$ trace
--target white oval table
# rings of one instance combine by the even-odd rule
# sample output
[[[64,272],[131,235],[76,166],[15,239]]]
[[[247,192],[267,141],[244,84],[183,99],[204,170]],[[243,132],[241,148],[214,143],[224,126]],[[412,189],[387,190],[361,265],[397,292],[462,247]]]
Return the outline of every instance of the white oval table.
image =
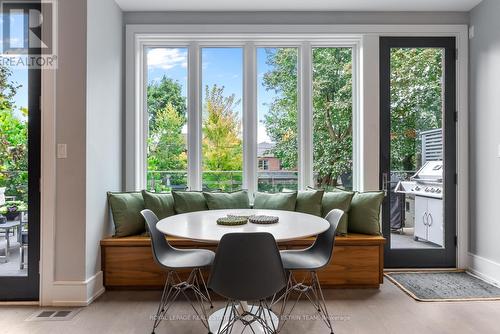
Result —
[[[230,233],[240,233],[267,232],[272,234],[277,242],[281,242],[315,236],[327,230],[330,225],[325,219],[315,216],[298,212],[275,210],[247,209],[231,209],[229,210],[214,210],[202,211],[176,215],[160,220],[156,226],[158,230],[167,235],[201,242],[218,243],[225,234]],[[255,224],[249,223],[237,226],[224,226],[216,224],[217,219],[229,215],[262,215],[275,216],[279,217],[279,222],[275,224]],[[209,318],[209,326],[212,331],[217,331],[220,325],[227,322],[229,316],[224,317],[224,308],[214,312]],[[233,327],[237,333],[264,333],[263,328],[256,322],[246,327],[240,322]],[[242,310],[251,311],[253,307],[242,301],[241,306]],[[272,312],[270,312],[274,324],[278,327],[278,317]]]

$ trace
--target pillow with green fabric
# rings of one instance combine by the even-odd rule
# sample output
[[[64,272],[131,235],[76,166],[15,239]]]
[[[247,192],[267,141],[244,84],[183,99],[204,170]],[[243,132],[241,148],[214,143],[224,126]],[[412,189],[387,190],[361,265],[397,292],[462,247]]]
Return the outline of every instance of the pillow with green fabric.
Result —
[[[348,231],[354,233],[358,233],[372,235],[381,235],[380,226],[380,210],[384,197],[384,192],[374,191],[372,192],[356,193],[352,199],[348,220]]]
[[[338,225],[336,232],[337,235],[346,235],[348,232],[348,220],[349,212],[351,205],[351,201],[355,193],[353,192],[338,190],[333,191],[324,193],[322,200],[322,217],[326,217],[329,212],[334,209],[339,209],[345,212],[341,219]]]
[[[256,192],[253,208],[256,209],[266,209],[279,210],[294,211],[295,209],[297,197],[297,192],[289,193],[268,193]]]
[[[322,199],[324,195],[324,190],[308,190],[304,191],[298,191],[297,196],[296,202],[295,211],[313,215],[321,216],[322,212]]]
[[[154,212],[159,219],[161,219],[175,215],[174,202],[173,195],[170,193],[155,193],[144,190],[143,189],[142,194],[144,200],[145,208],[150,210]]]
[[[222,192],[203,192],[207,205],[210,210],[225,209],[246,209],[250,208],[248,192],[244,190],[230,193]]]
[[[145,222],[140,212],[145,209],[144,201],[141,192],[107,192],[108,199],[108,203],[111,209],[113,220],[115,227],[115,237],[122,237],[141,234],[145,231]]]
[[[187,213],[191,212],[208,210],[208,206],[204,196],[202,192],[196,191],[173,191],[172,193],[174,201],[174,208],[176,213],[179,214]]]

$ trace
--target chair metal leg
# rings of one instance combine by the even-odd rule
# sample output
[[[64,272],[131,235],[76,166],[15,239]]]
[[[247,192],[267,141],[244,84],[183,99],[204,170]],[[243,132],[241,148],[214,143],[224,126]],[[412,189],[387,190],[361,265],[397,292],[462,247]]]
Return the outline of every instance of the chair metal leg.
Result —
[[[259,301],[257,305],[252,306],[250,310],[242,312],[236,308],[241,303],[231,300],[227,302],[222,318],[225,319],[227,314],[229,315],[227,322],[221,321],[217,334],[231,334],[236,322],[241,322],[243,326],[242,332],[249,328],[252,333],[256,333],[252,325],[258,324],[263,330],[265,334],[273,334],[278,333],[277,324],[274,323],[270,309],[270,305],[264,300]],[[237,332],[240,333],[240,327]],[[266,319],[269,318],[269,321]]]
[[[182,282],[177,272],[173,271],[168,272],[160,302],[155,316],[154,317],[154,322],[152,332],[154,334],[157,327],[165,317],[166,314],[181,293],[191,306],[202,323],[208,330],[210,332],[208,321],[208,317],[206,312],[204,303],[208,302],[212,305],[208,289],[206,291],[207,295],[206,296],[201,292],[198,274],[201,274],[198,268],[192,270],[187,280]],[[187,293],[188,290],[192,290],[195,296],[196,302],[189,297]],[[199,305],[199,310],[195,305]]]
[[[312,277],[313,281],[312,284],[316,291],[315,296],[320,296],[317,300],[317,304],[319,307],[320,312],[324,313],[323,314],[322,318],[330,330],[332,334],[334,333],[327,307],[322,290],[318,277],[316,272],[311,272]]]
[[[280,314],[280,322],[278,327],[278,331],[281,331],[283,327],[303,295],[307,298],[314,307],[316,311],[328,328],[331,334],[333,334],[333,328],[319,280],[316,271],[310,271],[310,283],[306,284],[306,276],[301,282],[297,282],[292,272],[289,273],[289,277],[287,287],[283,295],[274,302],[275,304],[280,301],[282,304]],[[291,306],[287,312],[286,310],[288,301],[290,298],[293,292],[297,293],[297,297]]]

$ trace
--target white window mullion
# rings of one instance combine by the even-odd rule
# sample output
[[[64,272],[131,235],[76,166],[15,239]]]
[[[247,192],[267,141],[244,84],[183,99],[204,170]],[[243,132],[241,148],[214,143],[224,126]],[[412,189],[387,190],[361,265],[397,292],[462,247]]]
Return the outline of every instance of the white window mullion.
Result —
[[[202,154],[201,150],[202,128],[202,112],[201,89],[201,70],[200,49],[198,43],[192,43],[189,45],[188,60],[188,136],[187,140],[188,148],[188,188],[191,190],[202,190],[201,174],[202,170],[201,161]]]
[[[243,155],[243,189],[248,189],[251,198],[257,189],[257,128],[258,124],[257,109],[257,76],[256,49],[254,43],[247,43],[244,48],[244,61],[243,84]]]
[[[145,46],[141,45],[139,48],[140,51],[138,64],[142,67],[138,74],[140,87],[139,90],[141,98],[138,102],[138,108],[141,112],[136,115],[136,137],[141,139],[136,141],[136,148],[140,157],[136,162],[135,170],[136,172],[134,190],[148,189],[147,180],[148,163],[147,161],[148,151],[149,121],[149,116],[147,106],[147,70],[148,66],[147,61],[147,50]]]
[[[298,143],[299,181],[299,189],[304,189],[308,186],[313,186],[313,131],[312,96],[312,50],[310,42],[304,42],[300,49],[298,69],[298,81],[299,79],[298,91],[299,123]]]

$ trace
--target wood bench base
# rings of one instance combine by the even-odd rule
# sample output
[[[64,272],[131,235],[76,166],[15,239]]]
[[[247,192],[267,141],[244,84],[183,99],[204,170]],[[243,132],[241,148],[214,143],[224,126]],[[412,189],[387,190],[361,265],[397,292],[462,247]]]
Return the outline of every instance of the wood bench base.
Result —
[[[321,285],[326,288],[378,288],[383,281],[383,255],[385,241],[384,237],[356,234],[349,235],[336,238],[332,262],[324,269],[318,272]],[[102,268],[104,276],[104,284],[107,289],[158,289],[162,288],[166,278],[166,274],[153,260],[149,237],[134,236],[121,238],[108,238],[101,240]],[[189,240],[174,238],[167,238],[174,247],[183,248],[202,248],[215,250],[216,244],[203,244]],[[280,244],[280,249],[299,249],[307,247],[315,241],[313,237]]]

